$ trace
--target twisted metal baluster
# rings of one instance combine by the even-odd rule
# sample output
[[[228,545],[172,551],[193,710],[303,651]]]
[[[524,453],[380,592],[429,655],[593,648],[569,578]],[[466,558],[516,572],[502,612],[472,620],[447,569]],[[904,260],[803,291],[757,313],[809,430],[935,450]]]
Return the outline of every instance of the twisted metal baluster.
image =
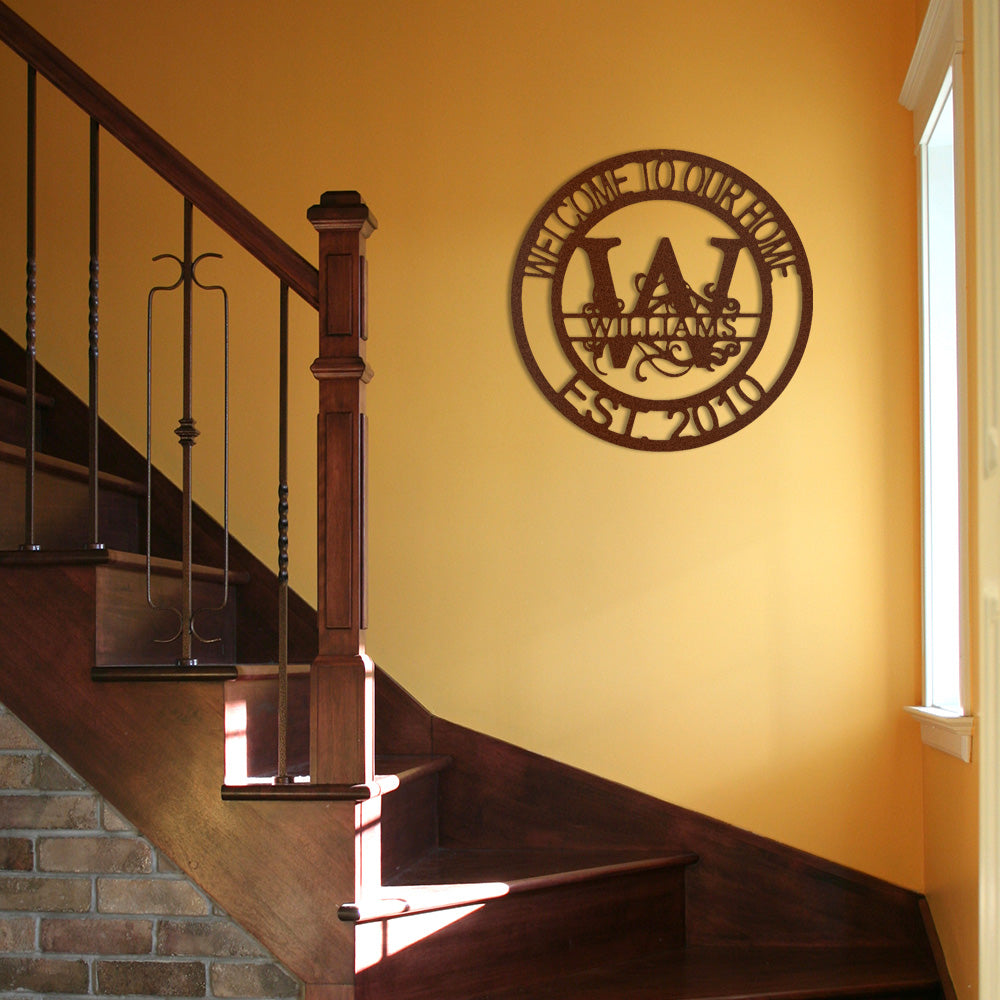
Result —
[[[293,779],[287,774],[288,674],[288,496],[287,469],[288,381],[288,285],[282,281],[280,288],[279,321],[279,414],[278,557],[278,670],[279,690],[278,713],[278,773],[274,784],[291,784]]]
[[[92,118],[90,132],[90,254],[89,277],[89,442],[89,513],[90,526],[89,549],[102,549],[106,547],[99,541],[99,489],[98,476],[99,422],[98,375],[99,265],[99,147],[100,127],[98,122]]]
[[[41,548],[35,541],[35,465],[37,434],[36,409],[36,287],[37,283],[36,244],[36,114],[37,110],[35,69],[29,65],[27,80],[26,239],[26,397],[27,415],[25,469],[25,508],[24,541],[19,548],[29,551],[36,551]]]

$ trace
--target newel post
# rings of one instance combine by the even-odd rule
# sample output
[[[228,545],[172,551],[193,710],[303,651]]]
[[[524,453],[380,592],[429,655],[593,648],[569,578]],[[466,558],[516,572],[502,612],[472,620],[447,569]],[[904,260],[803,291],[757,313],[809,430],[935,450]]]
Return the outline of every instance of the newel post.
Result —
[[[366,463],[365,386],[373,374],[366,361],[366,240],[378,224],[357,192],[327,192],[307,214],[319,234],[319,353],[311,368],[319,383],[318,444],[318,655],[311,670],[311,727],[310,772],[312,783],[360,783],[372,779],[374,764],[374,667],[365,653],[365,629],[367,625],[366,534]]]

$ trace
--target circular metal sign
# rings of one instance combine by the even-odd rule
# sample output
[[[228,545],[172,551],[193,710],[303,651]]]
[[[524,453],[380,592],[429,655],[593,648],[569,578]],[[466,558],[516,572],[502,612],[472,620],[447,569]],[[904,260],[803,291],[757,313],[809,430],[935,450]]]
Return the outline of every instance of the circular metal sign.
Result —
[[[713,158],[676,150],[646,150],[604,160],[577,175],[553,194],[532,221],[518,253],[511,290],[511,313],[519,348],[531,375],[550,402],[571,421],[601,439],[643,450],[677,450],[701,446],[733,433],[760,415],[785,387],[799,363],[807,341],[812,311],[812,280],[802,244],[786,213],[760,185],[743,173]]]

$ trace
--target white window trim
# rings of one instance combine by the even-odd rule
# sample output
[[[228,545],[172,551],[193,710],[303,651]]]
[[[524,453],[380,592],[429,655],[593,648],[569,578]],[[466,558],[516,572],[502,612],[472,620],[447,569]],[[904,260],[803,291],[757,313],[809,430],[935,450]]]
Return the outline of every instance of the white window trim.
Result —
[[[971,762],[972,740],[974,725],[974,717],[951,712],[947,710],[923,706],[906,706],[905,711],[916,718],[920,723],[923,743],[956,757],[965,762]]]
[[[975,171],[976,322],[979,351],[978,411],[981,431],[977,542],[981,614],[978,697],[979,819],[979,993],[981,1000],[1000,998],[1000,863],[1000,528],[995,523],[1000,494],[1000,391],[1000,181],[1000,8],[995,0],[973,0]]]
[[[939,97],[950,70],[954,107],[955,143],[956,251],[958,358],[960,385],[967,385],[966,304],[964,296],[966,259],[964,232],[965,196],[963,147],[964,141],[963,32],[961,0],[931,0],[923,24],[899,100],[913,114],[915,152],[920,157],[923,153],[921,145],[930,122],[937,109]],[[960,495],[960,608],[966,627],[962,630],[959,669],[962,713],[946,711],[927,705],[905,707],[906,711],[919,720],[923,743],[967,762],[971,760],[973,727],[969,667],[968,610],[969,606],[968,583],[969,549],[967,525],[969,468],[968,429],[964,406],[959,415]],[[926,283],[921,279],[921,325],[926,311]],[[922,234],[925,226],[923,192],[921,190],[920,217]],[[929,686],[925,675],[925,700]]]

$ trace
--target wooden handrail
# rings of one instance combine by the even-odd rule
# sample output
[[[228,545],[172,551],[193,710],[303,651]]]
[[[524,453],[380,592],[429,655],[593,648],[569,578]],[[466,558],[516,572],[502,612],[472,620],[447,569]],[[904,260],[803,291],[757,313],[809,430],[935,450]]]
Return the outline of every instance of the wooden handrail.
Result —
[[[319,307],[318,274],[316,268],[109,92],[49,42],[0,0],[0,39],[167,182],[314,308]]]

